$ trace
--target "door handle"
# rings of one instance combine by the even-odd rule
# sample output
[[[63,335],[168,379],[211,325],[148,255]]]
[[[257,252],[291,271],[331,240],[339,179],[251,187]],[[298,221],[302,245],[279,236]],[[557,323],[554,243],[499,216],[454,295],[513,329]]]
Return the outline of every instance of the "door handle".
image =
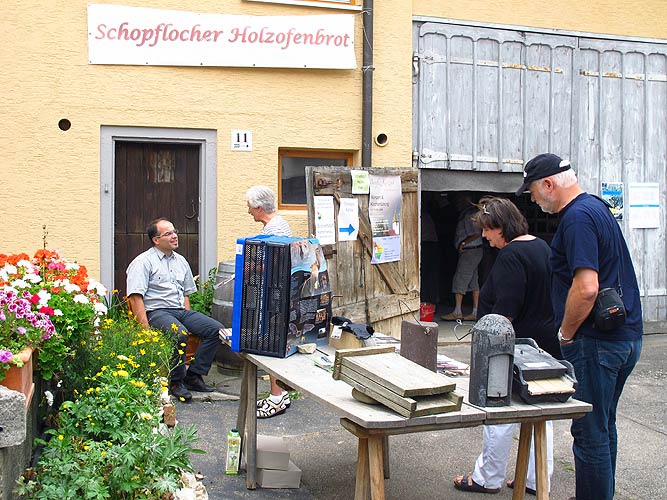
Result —
[[[192,219],[196,217],[197,216],[197,212],[194,200],[191,200],[192,215],[185,215],[186,219]]]

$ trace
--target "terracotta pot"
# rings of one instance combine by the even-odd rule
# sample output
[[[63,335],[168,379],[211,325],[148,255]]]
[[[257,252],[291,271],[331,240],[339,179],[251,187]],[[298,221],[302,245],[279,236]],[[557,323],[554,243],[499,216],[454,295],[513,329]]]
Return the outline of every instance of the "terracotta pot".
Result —
[[[22,367],[11,365],[4,379],[0,381],[0,384],[8,388],[25,394],[26,398],[26,406],[29,405],[34,389],[34,384],[32,379],[33,373],[32,357],[33,353],[33,349],[29,347],[15,355],[24,362]]]

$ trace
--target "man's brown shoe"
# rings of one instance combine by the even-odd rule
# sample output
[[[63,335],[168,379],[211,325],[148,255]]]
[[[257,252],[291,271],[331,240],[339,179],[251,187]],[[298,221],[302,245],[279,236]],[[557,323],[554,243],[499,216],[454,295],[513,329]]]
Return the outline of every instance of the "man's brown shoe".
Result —
[[[462,318],[466,321],[476,321],[477,319],[477,315],[472,313],[470,314],[465,316]]]

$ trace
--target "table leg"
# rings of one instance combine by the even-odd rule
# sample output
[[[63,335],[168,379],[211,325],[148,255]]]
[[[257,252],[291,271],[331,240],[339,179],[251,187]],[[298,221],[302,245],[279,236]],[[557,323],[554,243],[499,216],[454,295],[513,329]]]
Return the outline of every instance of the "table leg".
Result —
[[[369,469],[368,438],[358,437],[358,453],[356,475],[355,500],[368,500],[369,484],[370,486]]]
[[[243,366],[241,384],[241,388],[239,402],[239,408],[237,416],[237,422],[236,427],[238,431],[243,438],[246,426],[247,404],[247,395],[248,391],[247,384],[247,374],[249,362],[244,361]]]
[[[533,426],[533,422],[522,422],[520,428],[520,433],[514,481],[514,486],[512,500],[522,500],[525,496],[525,490],[531,438]]]
[[[549,496],[548,485],[547,448],[546,441],[546,422],[545,420],[534,422],[535,457],[536,477],[536,496],[537,500],[548,500]]]
[[[389,480],[390,476],[389,453],[389,435],[384,435],[382,440],[383,450],[383,456],[384,478]]]
[[[383,436],[379,435],[371,435],[368,439],[369,474],[370,478],[371,500],[384,500],[384,480],[383,457]]]
[[[247,465],[246,470],[246,485],[247,489],[255,489],[257,485],[256,482],[256,455],[257,433],[256,403],[257,395],[257,367],[252,363],[246,361],[247,371],[245,371],[247,388],[246,401],[246,418],[247,422],[246,431],[246,461]]]

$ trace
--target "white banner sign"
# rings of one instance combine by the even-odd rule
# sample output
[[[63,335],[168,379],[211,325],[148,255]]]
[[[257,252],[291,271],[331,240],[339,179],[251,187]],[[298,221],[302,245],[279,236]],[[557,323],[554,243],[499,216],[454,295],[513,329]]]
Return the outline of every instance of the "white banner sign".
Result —
[[[90,64],[261,67],[356,69],[354,46],[354,14],[342,14],[299,16],[254,16],[213,14],[112,5],[88,5],[88,47]]]

